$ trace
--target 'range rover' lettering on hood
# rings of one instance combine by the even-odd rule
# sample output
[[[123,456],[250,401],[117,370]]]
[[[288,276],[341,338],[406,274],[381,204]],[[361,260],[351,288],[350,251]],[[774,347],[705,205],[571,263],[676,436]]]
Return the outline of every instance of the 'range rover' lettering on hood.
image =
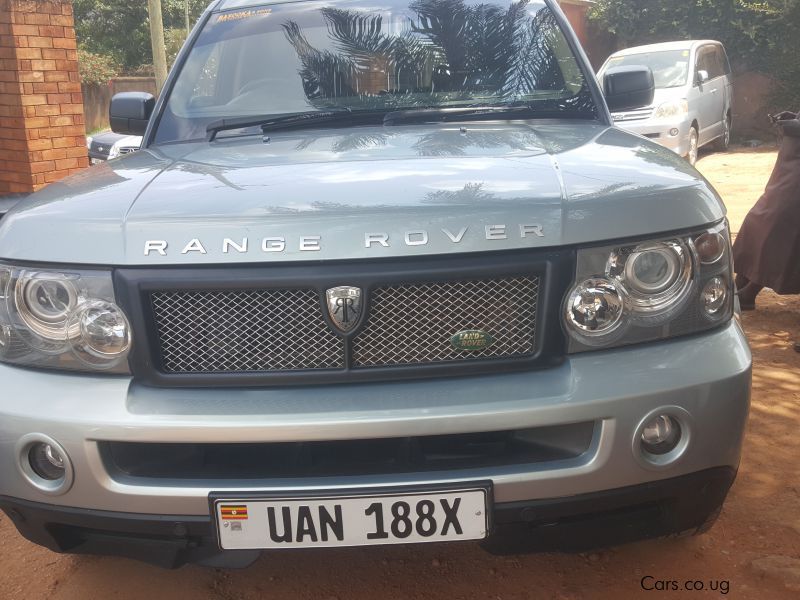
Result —
[[[300,235],[295,241],[283,236],[265,237],[255,240],[248,237],[238,238],[224,237],[219,245],[223,254],[256,252],[269,253],[283,253],[294,243],[298,252],[317,252],[323,250],[323,235]],[[363,248],[389,248],[394,244],[403,244],[410,247],[427,245],[431,239],[431,235],[440,235],[454,244],[460,244],[471,229],[466,225],[454,232],[446,228],[430,233],[425,229],[411,230],[403,232],[399,240],[394,240],[389,232],[367,232],[363,234]],[[489,241],[507,240],[510,235],[517,235],[522,239],[531,236],[544,237],[543,226],[539,224],[520,224],[515,228],[510,228],[505,224],[493,224],[479,228],[478,235]],[[144,245],[144,255],[148,256],[155,253],[161,256],[167,256],[171,250],[169,240],[145,240]],[[175,250],[183,254],[197,253],[206,255],[208,242],[197,238],[193,238]]]

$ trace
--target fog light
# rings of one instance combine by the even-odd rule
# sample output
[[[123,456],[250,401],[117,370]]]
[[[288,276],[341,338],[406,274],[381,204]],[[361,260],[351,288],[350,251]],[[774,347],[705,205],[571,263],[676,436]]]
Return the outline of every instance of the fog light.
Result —
[[[74,481],[74,471],[70,458],[62,446],[52,438],[42,433],[30,433],[19,439],[16,445],[17,464],[21,474],[27,482],[40,492],[51,495],[60,495],[69,491]]]
[[[675,137],[679,135],[679,129],[677,128],[672,128],[671,130],[670,128],[669,134],[670,136]]]
[[[681,426],[673,417],[664,414],[656,416],[644,425],[641,435],[642,447],[644,451],[652,455],[658,456],[666,454],[670,452],[676,448],[681,437]]]
[[[56,481],[65,477],[65,460],[60,451],[49,443],[39,442],[32,445],[28,454],[28,458],[31,468],[36,475],[48,481]]]

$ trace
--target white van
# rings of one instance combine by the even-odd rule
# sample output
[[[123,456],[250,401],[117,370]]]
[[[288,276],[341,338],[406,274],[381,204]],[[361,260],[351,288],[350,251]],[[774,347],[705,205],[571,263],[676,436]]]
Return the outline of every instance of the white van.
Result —
[[[699,148],[713,141],[719,150],[727,149],[731,136],[733,91],[730,65],[724,48],[720,42],[709,40],[695,40],[663,43],[628,48],[612,54],[597,73],[601,82],[607,70],[613,67],[630,66],[648,66],[653,72],[656,90],[653,104],[638,109],[611,114],[616,125],[649,138],[685,157],[692,165],[696,162]]]

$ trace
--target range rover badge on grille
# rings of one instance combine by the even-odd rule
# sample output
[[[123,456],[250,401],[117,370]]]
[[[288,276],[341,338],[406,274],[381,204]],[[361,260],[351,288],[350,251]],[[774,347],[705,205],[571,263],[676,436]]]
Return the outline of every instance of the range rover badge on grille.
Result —
[[[326,290],[326,296],[328,311],[330,317],[334,325],[342,332],[348,332],[358,323],[362,308],[362,289],[351,286],[340,286]]]
[[[494,343],[494,338],[487,332],[480,330],[466,330],[457,332],[451,339],[451,346],[458,351],[478,351],[486,349]]]

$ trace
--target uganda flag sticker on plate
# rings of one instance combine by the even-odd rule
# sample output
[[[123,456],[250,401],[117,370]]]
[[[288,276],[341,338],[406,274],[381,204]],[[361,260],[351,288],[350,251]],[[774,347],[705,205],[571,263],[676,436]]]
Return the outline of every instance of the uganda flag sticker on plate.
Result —
[[[246,505],[226,505],[224,504],[220,506],[220,515],[222,520],[248,520],[248,509]]]

